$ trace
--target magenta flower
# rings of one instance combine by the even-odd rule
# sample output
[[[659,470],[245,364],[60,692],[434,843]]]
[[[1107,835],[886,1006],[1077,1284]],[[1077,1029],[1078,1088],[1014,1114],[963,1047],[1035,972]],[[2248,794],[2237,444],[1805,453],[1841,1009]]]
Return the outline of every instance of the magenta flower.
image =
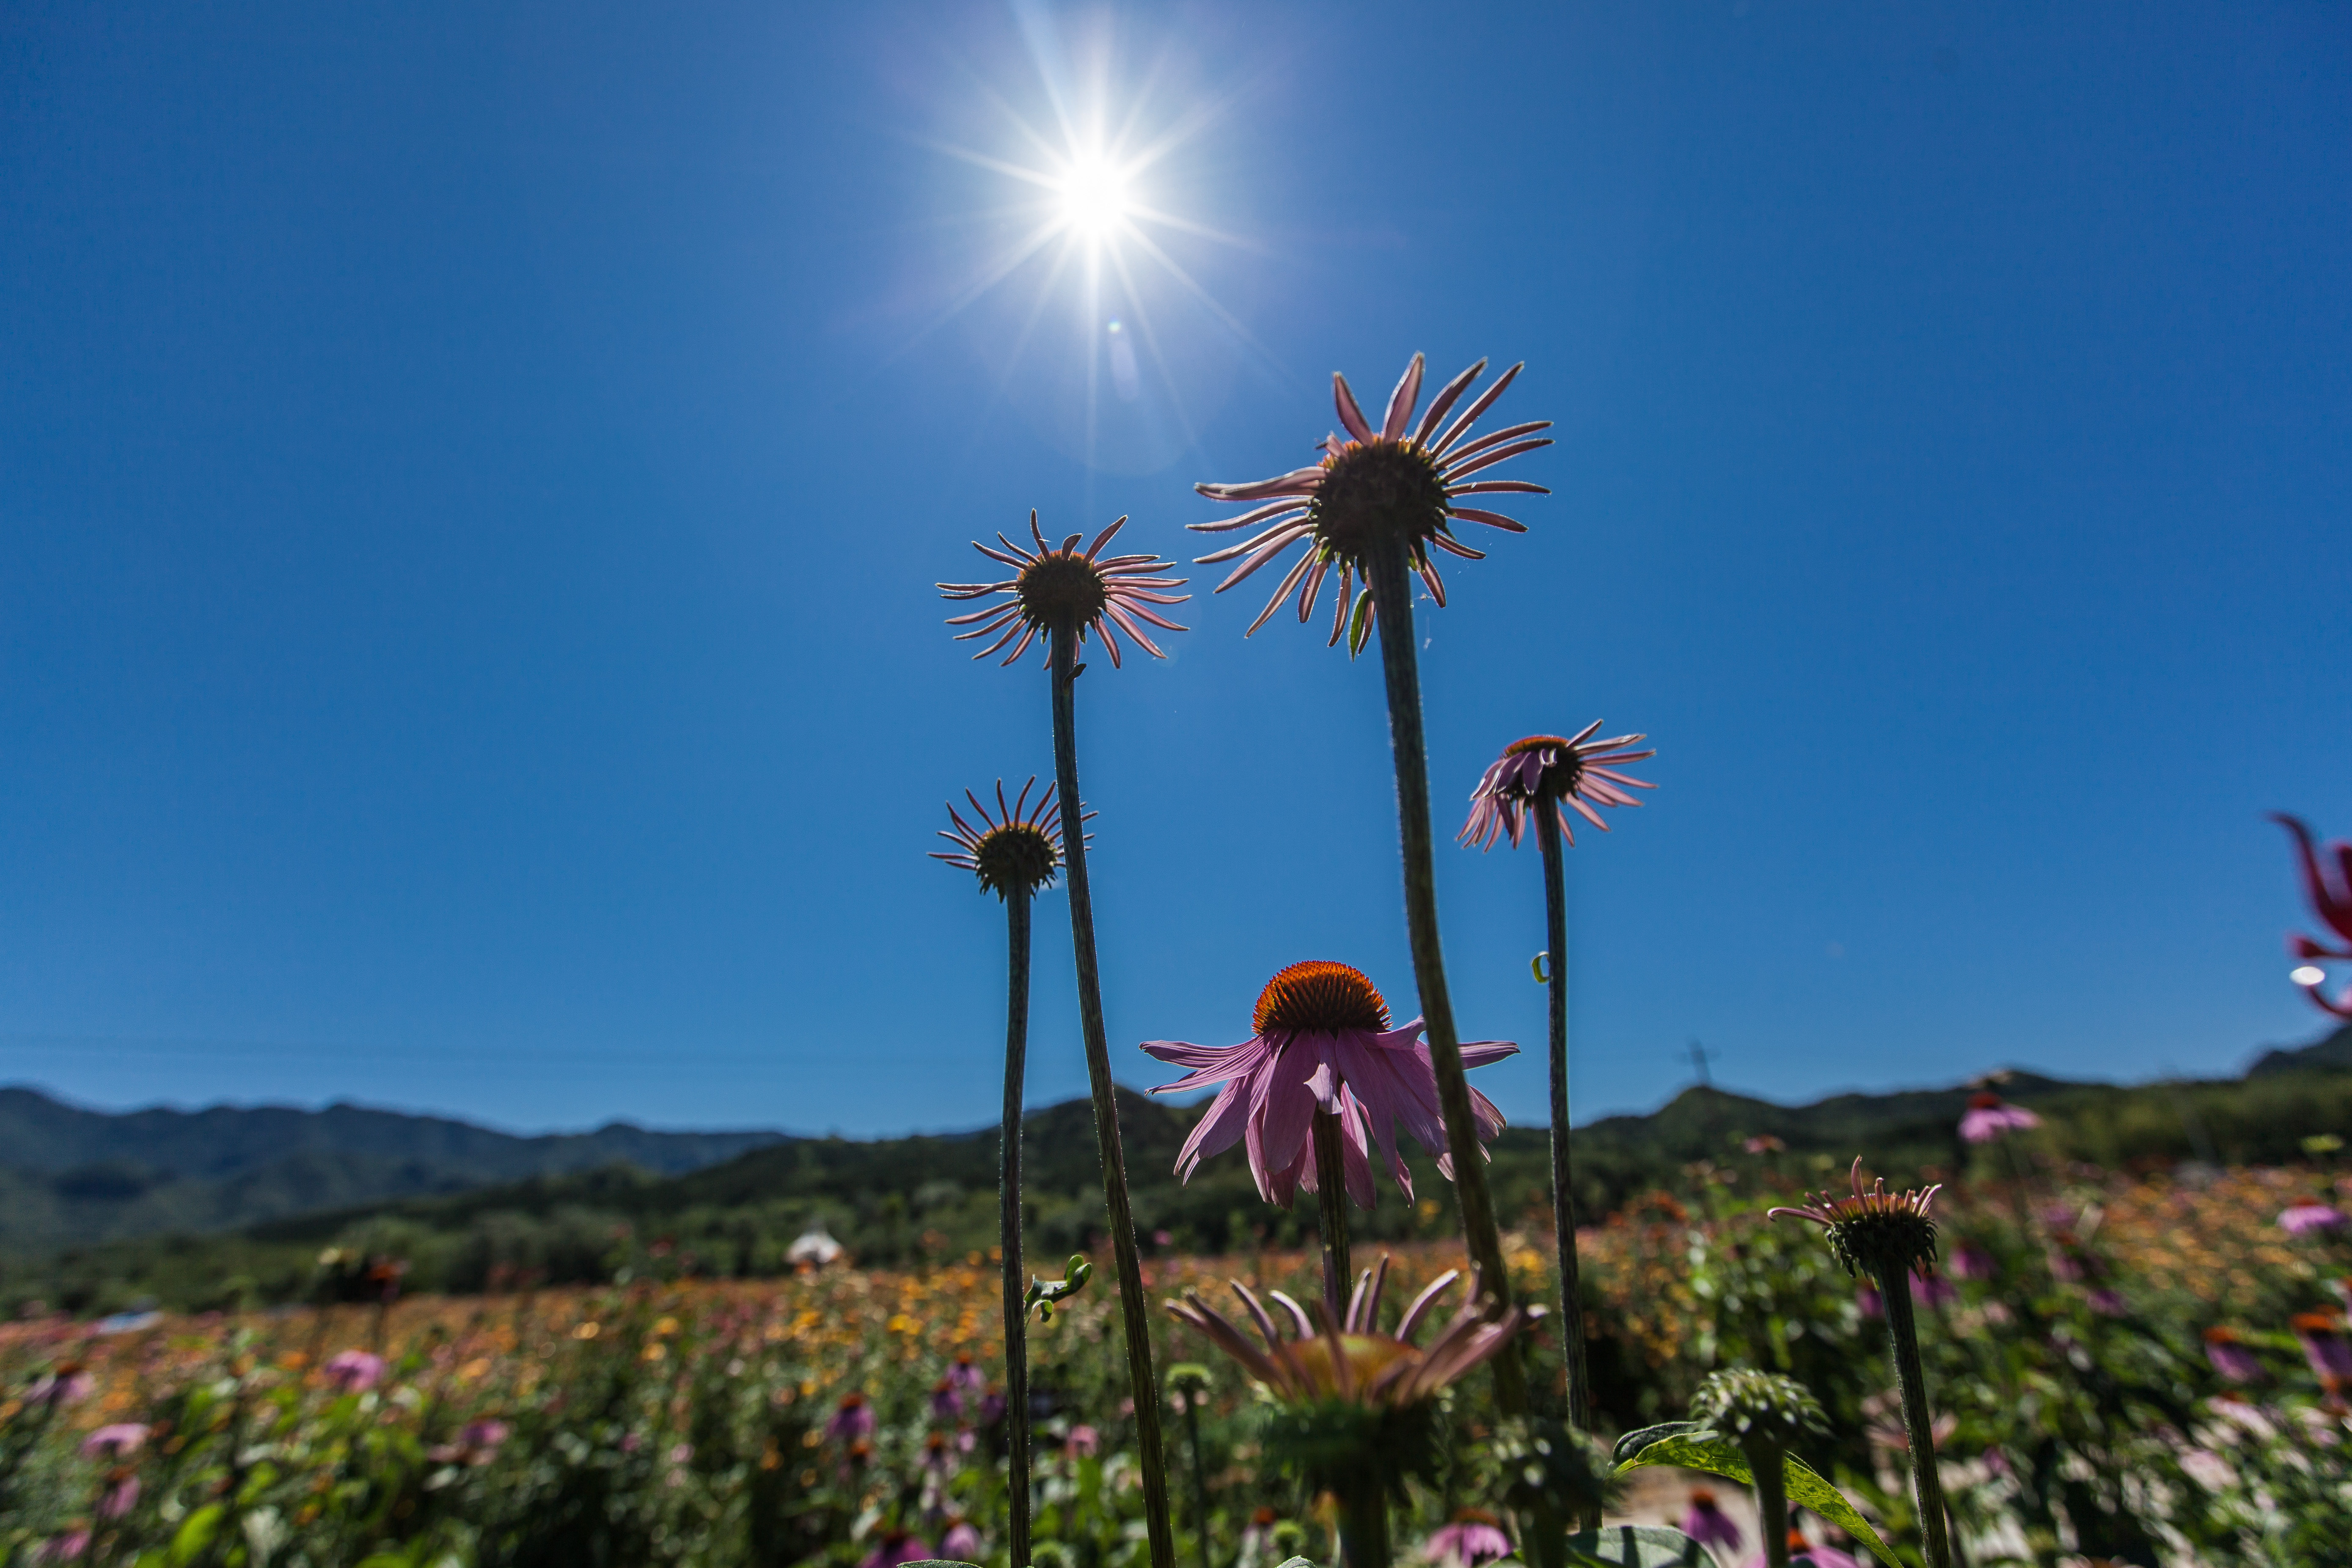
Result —
[[[907,1531],[894,1529],[880,1532],[875,1551],[863,1560],[861,1568],[900,1568],[901,1564],[931,1559],[929,1544]]]
[[[981,1394],[986,1389],[986,1375],[977,1363],[971,1352],[965,1351],[957,1352],[946,1373],[946,1381],[949,1385],[964,1394]]]
[[[134,1423],[103,1425],[90,1432],[80,1444],[79,1451],[84,1457],[119,1459],[137,1451],[148,1435],[148,1429],[144,1425]]]
[[[1713,1491],[1701,1487],[1689,1493],[1688,1507],[1680,1526],[1683,1533],[1708,1547],[1736,1550],[1742,1544],[1743,1536],[1736,1522],[1722,1510]]]
[[[47,1539],[35,1548],[33,1557],[36,1562],[47,1563],[67,1563],[79,1560],[88,1552],[91,1541],[91,1531],[85,1528],[76,1528],[58,1536]]]
[[[953,1381],[944,1378],[933,1387],[929,1399],[929,1408],[934,1420],[950,1421],[960,1418],[963,1413],[963,1400]]]
[[[373,1387],[382,1377],[385,1364],[383,1358],[364,1351],[347,1350],[329,1359],[322,1370],[327,1381],[345,1394],[356,1394]]]
[[[823,1429],[823,1437],[832,1441],[853,1441],[869,1436],[877,1427],[875,1413],[863,1393],[853,1391],[843,1395],[838,1403],[836,1411]]]
[[[2093,1310],[2104,1316],[2119,1317],[2127,1315],[2127,1305],[2120,1293],[2109,1287],[2101,1287],[2091,1290],[2085,1299]]]
[[[61,1362],[34,1381],[27,1391],[27,1402],[33,1404],[47,1403],[54,1407],[79,1403],[95,1389],[95,1382],[78,1362]]]
[[[1069,1427],[1064,1441],[1063,1447],[1065,1458],[1074,1460],[1094,1457],[1099,1449],[1099,1435],[1096,1428],[1087,1425],[1076,1425]]]
[[[1423,1560],[1447,1568],[1477,1568],[1510,1556],[1515,1548],[1492,1514],[1475,1509],[1457,1510],[1453,1521],[1433,1531],[1423,1542],[1419,1553]]]
[[[1503,835],[1517,848],[1532,811],[1554,810],[1567,842],[1573,846],[1573,829],[1568,813],[1571,808],[1603,832],[1610,827],[1592,806],[1636,806],[1641,804],[1626,788],[1651,789],[1657,786],[1617,771],[1615,767],[1656,755],[1654,749],[1632,750],[1644,736],[1636,732],[1597,741],[1591,739],[1602,721],[1596,720],[1575,736],[1535,735],[1513,742],[1486,772],[1471,797],[1472,810],[1457,839],[1487,849]]]
[[[1958,1293],[1956,1287],[1940,1275],[1914,1269],[1912,1282],[1915,1296],[1931,1309],[1941,1308],[1957,1300]]]
[[[2235,1384],[2257,1382],[2264,1375],[2259,1360],[2245,1345],[2236,1331],[2225,1326],[2213,1326],[2203,1331],[2202,1339],[2208,1359],[2217,1373],[2226,1381]]]
[[[95,1510],[99,1518],[110,1521],[121,1519],[134,1508],[142,1493],[142,1486],[138,1476],[126,1468],[112,1478],[98,1500]]]
[[[2313,1199],[2301,1199],[2292,1204],[2278,1215],[2277,1224],[2290,1234],[2297,1236],[2327,1232],[2341,1228],[2347,1225],[2347,1215],[2334,1206]]]
[[[1426,363],[1417,353],[1395,387],[1378,430],[1365,418],[1343,374],[1333,375],[1337,414],[1349,438],[1326,436],[1319,463],[1252,484],[1196,484],[1199,493],[1219,502],[1266,502],[1234,519],[1189,526],[1201,532],[1220,532],[1263,525],[1260,533],[1199,559],[1202,565],[1242,558],[1216,592],[1237,584],[1297,544],[1307,549],[1248,629],[1252,634],[1297,590],[1297,613],[1302,625],[1313,615],[1323,580],[1338,566],[1337,607],[1328,647],[1349,632],[1351,650],[1361,647],[1374,623],[1366,559],[1382,536],[1401,536],[1408,562],[1441,608],[1446,593],[1429,554],[1433,547],[1468,560],[1484,555],[1454,537],[1452,522],[1464,520],[1519,533],[1525,524],[1467,502],[1491,493],[1548,494],[1546,488],[1517,480],[1471,478],[1520,453],[1552,444],[1548,437],[1534,438],[1550,421],[1526,422],[1470,440],[1470,428],[1517,375],[1520,364],[1505,373],[1451,423],[1439,426],[1487,363],[1482,359],[1446,385],[1416,426],[1413,420]],[[1355,598],[1350,629],[1350,582],[1360,578],[1366,585]]]
[[[2331,1312],[2311,1312],[2294,1315],[2290,1326],[2315,1373],[2332,1392],[2352,1382],[2352,1342],[2347,1342],[2344,1321]]]
[[[970,1563],[978,1562],[983,1548],[978,1531],[967,1521],[957,1519],[950,1525],[939,1544],[943,1560]]]
[[[1268,983],[1255,1007],[1253,1038],[1223,1049],[1172,1041],[1145,1041],[1142,1050],[1192,1072],[1151,1092],[1178,1092],[1221,1083],[1224,1086],[1179,1152],[1176,1172],[1187,1182],[1202,1160],[1244,1141],[1257,1189],[1267,1202],[1287,1207],[1298,1190],[1317,1192],[1310,1122],[1319,1109],[1339,1118],[1349,1194],[1360,1207],[1372,1207],[1375,1189],[1368,1152],[1377,1142],[1399,1187],[1411,1198],[1412,1181],[1395,1140],[1395,1123],[1437,1157],[1441,1173],[1453,1174],[1429,1047],[1420,1041],[1421,1019],[1391,1031],[1385,1002],[1360,971],[1337,963],[1313,961],[1287,965]],[[1465,1067],[1478,1067],[1517,1053],[1516,1044],[1474,1041],[1462,1046]],[[1506,1123],[1494,1104],[1473,1089],[1471,1096],[1479,1137],[1490,1142]]]
[[[957,1468],[957,1455],[944,1433],[935,1430],[926,1436],[923,1447],[918,1462],[922,1469],[936,1476],[944,1477],[952,1474]]]
[[[2334,949],[2298,932],[2289,934],[2289,952],[2305,963],[2294,973],[2315,1005],[2336,1016],[2352,1018],[2352,986],[2333,1001],[2320,990],[2326,976],[2314,963],[2333,961],[2352,961],[2352,844],[2336,840],[2325,851],[2333,866],[2326,865],[2306,825],[2293,816],[2272,813],[2272,819],[2285,827],[2294,837],[2305,895],[2315,915],[2343,945]]]
[[[1996,1271],[1996,1263],[1990,1253],[1982,1247],[1971,1243],[1963,1243],[1951,1250],[1944,1265],[1946,1271],[1955,1278],[1965,1279],[1983,1279],[1992,1278]]]
[[[2026,1109],[2008,1104],[1997,1094],[1982,1092],[1972,1097],[1959,1124],[1959,1135],[1967,1143],[1979,1144],[1993,1142],[2013,1131],[2029,1130],[2042,1124],[2039,1116]]]
[[[1070,534],[1057,549],[1044,540],[1034,509],[1029,518],[1035,551],[1027,550],[999,534],[1002,551],[974,541],[975,550],[1014,571],[1013,578],[990,583],[937,584],[945,598],[969,600],[1001,593],[1008,598],[978,611],[949,619],[949,626],[971,626],[955,640],[967,640],[999,634],[974,659],[985,658],[1012,644],[1003,664],[1015,663],[1034,639],[1067,619],[1076,630],[1076,652],[1090,633],[1099,636],[1116,668],[1122,658],[1114,624],[1153,657],[1165,657],[1136,623],[1139,620],[1170,631],[1186,629],[1162,617],[1150,606],[1178,604],[1190,596],[1163,592],[1182,584],[1182,579],[1160,575],[1171,565],[1148,553],[1101,558],[1099,552],[1129,521],[1121,516],[1080,552],[1076,548],[1082,534]]]

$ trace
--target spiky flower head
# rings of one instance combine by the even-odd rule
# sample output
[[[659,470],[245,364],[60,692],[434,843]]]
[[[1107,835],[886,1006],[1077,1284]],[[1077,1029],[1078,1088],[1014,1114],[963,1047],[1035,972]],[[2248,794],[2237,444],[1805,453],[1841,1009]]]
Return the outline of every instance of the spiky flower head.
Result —
[[[1882,1176],[1866,1190],[1860,1180],[1861,1158],[1856,1156],[1850,1176],[1852,1196],[1834,1196],[1826,1190],[1805,1205],[1776,1207],[1769,1211],[1771,1218],[1788,1215],[1822,1225],[1833,1255],[1853,1274],[1865,1271],[1885,1280],[1916,1268],[1924,1271],[1932,1266],[1937,1251],[1936,1227],[1928,1213],[1940,1184],[1920,1190],[1889,1193]]]
[[[1472,796],[1472,811],[1457,840],[1487,849],[1506,832],[1515,848],[1536,812],[1553,810],[1569,844],[1574,844],[1570,808],[1604,832],[1610,829],[1593,805],[1634,806],[1642,804],[1625,790],[1656,787],[1616,770],[1623,765],[1656,755],[1654,749],[1633,750],[1645,736],[1637,732],[1600,740],[1591,739],[1602,721],[1597,720],[1572,737],[1537,734],[1513,742],[1486,772]]]
[[[1424,1347],[1412,1342],[1440,1299],[1461,1277],[1458,1269],[1443,1272],[1408,1304],[1392,1335],[1381,1332],[1377,1324],[1390,1260],[1384,1256],[1376,1268],[1363,1270],[1340,1323],[1316,1323],[1295,1300],[1277,1290],[1268,1294],[1297,1328],[1296,1337],[1286,1338],[1259,1298],[1238,1280],[1229,1282],[1260,1336],[1255,1342],[1192,1291],[1167,1305],[1172,1315],[1215,1343],[1268,1391],[1277,1408],[1268,1431],[1268,1450],[1303,1471],[1318,1485],[1339,1486],[1370,1476],[1400,1493],[1407,1475],[1425,1472],[1433,1457],[1432,1420],[1440,1394],[1501,1350],[1524,1325],[1542,1315],[1539,1308],[1513,1306],[1492,1317],[1474,1270],[1466,1300]]]
[[[929,857],[974,873],[982,888],[1004,899],[1017,893],[1025,897],[1051,884],[1062,862],[1063,845],[1055,784],[1049,784],[1033,805],[1028,798],[1036,783],[1033,774],[1012,802],[1007,802],[1002,779],[995,782],[993,811],[969,789],[965,796],[977,821],[968,823],[950,801],[946,806],[954,828],[938,833],[959,847],[951,852],[931,852]]]
[[[1034,550],[1023,547],[998,533],[1002,550],[974,541],[976,551],[1014,571],[1013,578],[991,583],[937,584],[945,598],[968,601],[1000,593],[1007,597],[979,611],[948,619],[950,626],[971,626],[954,640],[969,640],[997,634],[994,641],[972,657],[982,659],[1012,644],[1003,664],[1013,664],[1039,634],[1072,637],[1080,649],[1090,633],[1099,636],[1117,668],[1122,657],[1114,624],[1153,657],[1165,657],[1137,624],[1139,620],[1172,632],[1187,629],[1162,617],[1150,606],[1180,604],[1190,596],[1164,592],[1181,585],[1183,579],[1160,575],[1173,565],[1149,553],[1104,557],[1099,553],[1129,521],[1122,515],[1082,551],[1076,547],[1084,535],[1072,533],[1056,548],[1044,539],[1034,508],[1029,518]]]
[[[1445,385],[1417,425],[1413,420],[1426,363],[1417,353],[1396,386],[1377,430],[1365,417],[1344,375],[1334,373],[1334,404],[1348,437],[1326,435],[1320,462],[1266,480],[1242,484],[1197,484],[1195,489],[1214,501],[1265,503],[1236,518],[1191,526],[1198,531],[1220,532],[1263,525],[1255,536],[1198,559],[1202,565],[1242,558],[1216,592],[1234,585],[1301,542],[1307,547],[1245,634],[1253,633],[1297,590],[1297,614],[1302,625],[1312,616],[1324,578],[1336,567],[1339,580],[1329,645],[1349,632],[1351,654],[1362,647],[1373,623],[1368,563],[1374,549],[1398,543],[1440,607],[1446,593],[1430,554],[1432,547],[1465,559],[1483,559],[1483,552],[1459,542],[1451,531],[1454,521],[1469,521],[1518,533],[1527,528],[1512,518],[1467,503],[1474,498],[1495,493],[1548,494],[1546,488],[1518,480],[1472,478],[1515,456],[1552,443],[1535,436],[1552,422],[1524,422],[1471,439],[1471,427],[1523,368],[1515,363],[1449,424],[1446,417],[1488,363],[1482,359]],[[1350,583],[1365,584],[1354,597],[1350,617]]]
[[[1747,1448],[1766,1447],[1788,1449],[1803,1437],[1823,1434],[1829,1428],[1821,1405],[1803,1384],[1783,1374],[1743,1368],[1712,1372],[1691,1402],[1691,1417]]]

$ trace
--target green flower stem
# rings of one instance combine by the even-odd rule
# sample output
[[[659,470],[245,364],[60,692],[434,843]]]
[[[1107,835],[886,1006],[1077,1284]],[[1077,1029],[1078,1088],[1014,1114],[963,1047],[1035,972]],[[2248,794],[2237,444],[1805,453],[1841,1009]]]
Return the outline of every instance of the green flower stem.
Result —
[[[1081,1023],[1124,1325],[1128,1363],[1138,1435],[1139,1469],[1152,1568],[1176,1568],[1160,1402],[1153,1370],[1148,1311],[1124,1163],[1100,993],[1076,758],[1074,697],[1076,627],[1057,626],[1051,634],[1052,700],[1057,785],[1066,826],[1064,848]]]
[[[1745,1451],[1750,1468],[1765,1561],[1769,1568],[1787,1568],[1789,1557],[1789,1517],[1782,1449],[1771,1444],[1759,1444]]]
[[[1006,1373],[1005,1436],[1008,1458],[1010,1568],[1028,1568],[1031,1541],[1031,1481],[1028,1373],[1025,1340],[1026,1317],[1023,1232],[1024,1210],[1022,1174],[1023,1114],[1031,960],[1032,894],[1024,888],[1005,896],[1008,922],[1008,988],[1005,1081],[1001,1134],[1000,1241]]]
[[[1551,1173],[1570,1421],[1580,1432],[1591,1430],[1591,1397],[1580,1299],[1570,1139],[1568,1046],[1569,965],[1563,853],[1556,809],[1549,799],[1529,803],[1543,858],[1547,897],[1547,937],[1549,963],[1549,996]]]
[[[1408,931],[1419,994],[1445,1127],[1453,1177],[1469,1254],[1498,1309],[1509,1304],[1510,1284],[1493,1210],[1444,973],[1436,910],[1428,782],[1408,570],[1402,542],[1391,540],[1374,544],[1366,560],[1381,651],[1397,786]],[[1497,1405],[1504,1415],[1527,1414],[1528,1395],[1516,1343],[1505,1346],[1491,1361]]]
[[[1196,1542],[1202,1568],[1212,1568],[1209,1500],[1198,1418],[1201,1390],[1198,1384],[1185,1386],[1181,1392],[1196,1515]]]
[[[1324,1300],[1331,1332],[1339,1332],[1354,1280],[1349,1244],[1341,1126],[1337,1116],[1318,1110],[1312,1117],[1312,1132],[1318,1190],[1318,1194],[1322,1247]]]
[[[1917,1342],[1908,1267],[1876,1270],[1899,1387],[1927,1568],[1951,1568],[1951,1556],[1923,1368]]]
[[[1339,1492],[1340,1535],[1346,1568],[1391,1568],[1391,1546],[1386,1497],[1378,1479],[1360,1479]]]

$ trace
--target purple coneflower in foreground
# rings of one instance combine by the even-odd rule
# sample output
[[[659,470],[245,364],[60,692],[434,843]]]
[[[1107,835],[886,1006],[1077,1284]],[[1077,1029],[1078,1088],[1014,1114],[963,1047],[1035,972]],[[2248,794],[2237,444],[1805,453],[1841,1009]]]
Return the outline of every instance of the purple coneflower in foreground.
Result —
[[[973,658],[983,658],[1012,644],[1003,664],[1015,663],[1034,639],[1066,620],[1081,647],[1089,634],[1098,635],[1117,668],[1122,660],[1114,624],[1153,657],[1165,657],[1136,622],[1139,620],[1166,630],[1184,630],[1150,607],[1181,603],[1190,595],[1168,594],[1183,580],[1161,575],[1171,565],[1147,552],[1103,558],[1099,552],[1128,522],[1122,515],[1081,552],[1076,547],[1083,534],[1070,534],[1057,548],[1045,542],[1033,509],[1030,522],[1035,550],[1024,549],[999,533],[1001,550],[973,542],[980,553],[1014,570],[1014,577],[990,583],[938,584],[944,597],[970,600],[1002,593],[1005,601],[949,620],[948,625],[972,626],[955,640],[969,640],[999,634]]]
[[[1736,1551],[1745,1539],[1736,1522],[1723,1511],[1713,1490],[1698,1487],[1689,1493],[1687,1508],[1680,1525],[1683,1533],[1710,1548],[1719,1547]]]
[[[2289,933],[2288,945],[2292,954],[2305,963],[2293,975],[2316,1005],[2339,1017],[2352,1018],[2352,986],[2332,1001],[2324,994],[2325,972],[2315,965],[2332,961],[2352,962],[2352,844],[2338,840],[2328,845],[2326,853],[2333,866],[2324,864],[2307,825],[2287,814],[2272,814],[2272,819],[2285,827],[2294,838],[2306,898],[2315,913],[2343,946],[2331,948],[2301,933]]]
[[[1457,839],[1488,849],[1506,834],[1514,848],[1520,845],[1526,826],[1549,807],[1569,844],[1573,845],[1573,825],[1567,813],[1572,809],[1604,832],[1610,827],[1592,805],[1637,806],[1642,803],[1625,791],[1657,787],[1616,770],[1623,765],[1656,755],[1654,749],[1633,750],[1646,736],[1633,733],[1600,740],[1591,739],[1602,722],[1597,720],[1572,737],[1534,735],[1514,742],[1486,772],[1471,795],[1472,810]]]
[[[1303,552],[1249,630],[1263,623],[1296,587],[1301,623],[1313,614],[1324,578],[1339,568],[1331,641],[1347,632],[1351,658],[1378,629],[1396,785],[1408,936],[1434,1066],[1465,1242],[1499,1302],[1509,1300],[1508,1273],[1483,1170],[1476,1167],[1477,1132],[1445,976],[1436,906],[1427,759],[1413,626],[1412,579],[1416,574],[1440,608],[1446,595],[1432,558],[1433,548],[1474,560],[1481,553],[1453,537],[1456,520],[1525,532],[1515,519],[1464,503],[1494,493],[1545,493],[1539,485],[1476,476],[1518,454],[1549,444],[1543,420],[1472,438],[1471,427],[1518,374],[1516,365],[1455,415],[1454,411],[1486,366],[1483,360],[1448,384],[1415,422],[1426,361],[1416,353],[1391,395],[1377,430],[1363,415],[1344,376],[1334,374],[1334,403],[1349,439],[1327,437],[1319,462],[1255,484],[1195,486],[1213,500],[1259,504],[1234,519],[1193,526],[1210,533],[1265,525],[1243,544],[1203,559],[1243,558],[1218,590],[1233,586],[1297,545]],[[1516,1348],[1507,1343],[1492,1363],[1498,1405],[1505,1415],[1526,1413],[1528,1392]]]
[[[1510,1556],[1515,1548],[1494,1515],[1479,1509],[1457,1509],[1452,1521],[1433,1531],[1423,1544],[1419,1555],[1424,1561],[1448,1568],[1477,1568]]]
[[[1347,964],[1312,960],[1286,966],[1265,986],[1253,1015],[1254,1037],[1232,1047],[1209,1047],[1176,1041],[1146,1041],[1140,1048],[1160,1059],[1195,1069],[1155,1094],[1224,1085],[1178,1153],[1176,1171],[1186,1183],[1204,1158],[1244,1142],[1254,1179],[1265,1201],[1288,1208],[1300,1188],[1318,1195],[1326,1303],[1335,1318],[1353,1271],[1348,1246],[1345,1197],[1368,1209],[1376,1200],[1369,1148],[1377,1142],[1399,1186],[1410,1199],[1412,1184],[1395,1137],[1396,1123],[1437,1157],[1441,1173],[1453,1173],[1433,1062],[1419,1019],[1391,1031],[1386,1002],[1364,974]],[[1481,1142],[1494,1139],[1505,1123],[1493,1103],[1472,1089],[1472,1105]],[[1517,1053],[1510,1042],[1475,1042],[1460,1047],[1465,1067],[1481,1065]]]
[[[2305,1198],[2293,1203],[2277,1216],[2277,1225],[2292,1235],[2300,1236],[2332,1231],[2344,1227],[2347,1222],[2343,1212],[2330,1205],[2314,1199]]]
[[[2033,1129],[2041,1124],[2040,1117],[2029,1110],[2006,1103],[1999,1095],[1988,1091],[1973,1095],[1958,1126],[1959,1136],[1969,1143],[1980,1144],[1997,1141],[2013,1131]]]
[[[1655,751],[1633,749],[1645,737],[1637,733],[1594,741],[1598,719],[1573,736],[1537,735],[1512,742],[1485,773],[1472,795],[1472,812],[1458,838],[1488,850],[1506,833],[1516,849],[1530,819],[1535,824],[1546,887],[1546,947],[1549,1000],[1548,1037],[1552,1200],[1570,1423],[1580,1431],[1591,1426],[1591,1400],[1582,1324],[1575,1213],[1568,1048],[1570,966],[1562,840],[1574,845],[1570,807],[1605,832],[1609,828],[1593,806],[1638,805],[1629,790],[1655,787],[1611,766],[1654,757]],[[1598,1528],[1598,1514],[1588,1514],[1581,1522],[1585,1528]]]

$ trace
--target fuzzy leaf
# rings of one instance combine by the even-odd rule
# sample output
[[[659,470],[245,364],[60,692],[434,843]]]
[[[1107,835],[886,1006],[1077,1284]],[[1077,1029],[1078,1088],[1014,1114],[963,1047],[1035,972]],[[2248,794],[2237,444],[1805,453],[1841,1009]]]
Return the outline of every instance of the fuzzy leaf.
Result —
[[[1565,1541],[1570,1563],[1580,1565],[1601,1565],[1605,1568],[1714,1568],[1713,1559],[1697,1542],[1675,1529],[1660,1526],[1622,1525],[1572,1534]]]
[[[1710,1430],[1691,1423],[1672,1424],[1685,1428],[1647,1443],[1618,1465],[1620,1472],[1647,1466],[1664,1464],[1706,1471],[1748,1485],[1753,1485],[1753,1475],[1746,1456],[1735,1444]],[[1621,1452],[1631,1439],[1620,1443]]]
[[[1671,1436],[1685,1436],[1706,1430],[1702,1424],[1689,1421],[1676,1421],[1659,1424],[1626,1433],[1617,1440],[1612,1458],[1622,1467],[1651,1444]]]
[[[1620,1472],[1649,1465],[1668,1464],[1706,1471],[1752,1487],[1754,1477],[1746,1456],[1737,1446],[1715,1433],[1688,1423],[1675,1423],[1631,1433],[1617,1446],[1620,1455],[1633,1450],[1618,1463]],[[1795,1455],[1783,1453],[1784,1489],[1790,1504],[1809,1509],[1847,1531],[1891,1568],[1906,1567],[1841,1490]],[[1634,1447],[1636,1439],[1653,1439]]]
[[[1840,1489],[1792,1454],[1784,1454],[1785,1489],[1790,1504],[1807,1508],[1847,1531],[1891,1568],[1904,1568],[1903,1564]]]

